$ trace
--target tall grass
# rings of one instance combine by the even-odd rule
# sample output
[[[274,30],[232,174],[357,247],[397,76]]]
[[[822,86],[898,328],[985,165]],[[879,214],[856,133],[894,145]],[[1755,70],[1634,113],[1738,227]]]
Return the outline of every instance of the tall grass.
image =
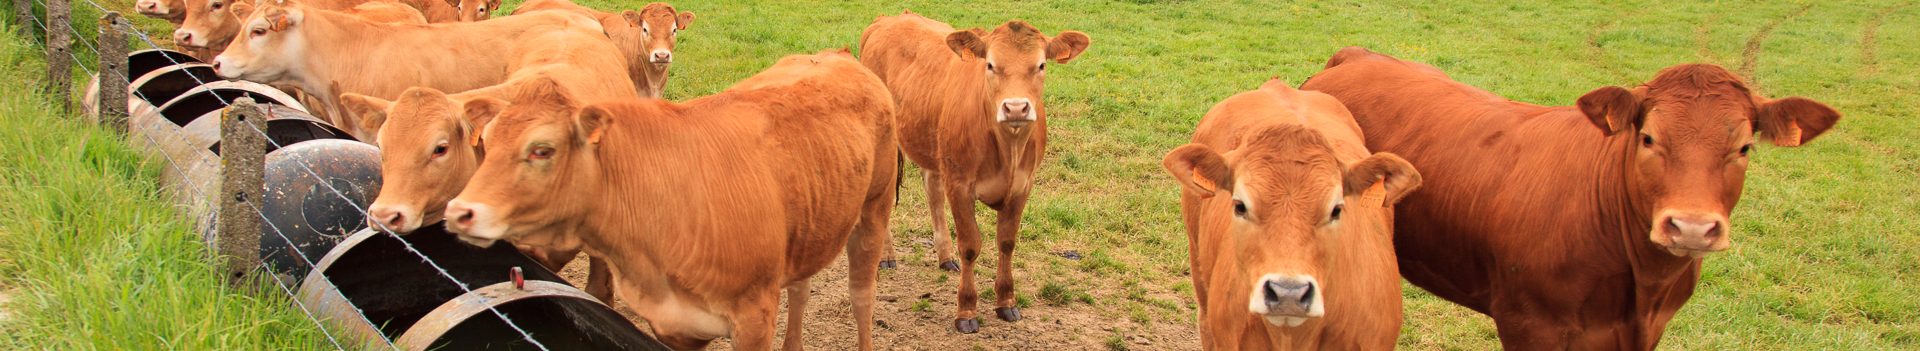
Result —
[[[37,90],[45,67],[38,47],[22,37],[0,34],[0,286],[12,299],[4,308],[12,315],[0,324],[0,348],[68,350],[260,350],[329,348],[313,324],[277,290],[238,289],[227,285],[206,248],[165,198],[156,176],[162,163],[128,147],[120,136],[50,107],[52,97]],[[13,32],[14,24],[0,26],[0,32]]]

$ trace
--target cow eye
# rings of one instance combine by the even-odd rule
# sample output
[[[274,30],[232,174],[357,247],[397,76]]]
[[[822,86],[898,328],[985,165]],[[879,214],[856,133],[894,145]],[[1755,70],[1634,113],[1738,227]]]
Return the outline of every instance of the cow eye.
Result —
[[[449,150],[449,146],[445,141],[440,144],[435,146],[435,147],[432,151],[432,155],[435,157],[439,157],[445,155]]]
[[[218,10],[222,8],[223,4],[219,2],[213,2],[209,4],[209,7],[214,10]]]
[[[1235,215],[1241,217],[1245,217],[1247,214],[1247,207],[1242,201],[1238,200],[1233,200],[1233,207]]]
[[[1750,143],[1742,146],[1738,151],[1739,155],[1743,157],[1748,156],[1754,145]]]
[[[257,37],[266,35],[268,31],[266,28],[255,28],[250,31],[251,35]]]
[[[1044,62],[1043,62],[1038,65],[1037,70],[1042,71],[1044,71],[1046,67],[1046,63]]]
[[[986,70],[990,73],[994,72],[996,68],[996,67],[992,62],[988,62],[986,65]]]
[[[1329,216],[1330,220],[1329,222],[1334,222],[1340,220],[1344,208],[1344,204],[1335,204],[1333,207]]]
[[[1653,146],[1655,142],[1652,136],[1646,134],[1642,134],[1642,138],[1641,141],[1643,145],[1648,147]]]
[[[556,151],[551,147],[542,147],[534,147],[529,153],[528,160],[543,160],[550,159]]]

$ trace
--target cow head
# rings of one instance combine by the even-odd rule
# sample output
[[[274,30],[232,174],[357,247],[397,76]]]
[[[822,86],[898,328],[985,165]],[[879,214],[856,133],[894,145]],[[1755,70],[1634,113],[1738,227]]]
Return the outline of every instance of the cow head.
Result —
[[[381,146],[381,169],[383,182],[378,197],[368,209],[369,226],[404,233],[414,231],[431,220],[441,220],[447,201],[459,194],[479,164],[482,153],[478,147],[477,131],[504,103],[491,98],[457,100],[433,88],[416,87],[406,90],[395,102],[358,94],[344,94],[339,98],[345,109],[362,118],[362,125],[374,128],[377,144]]]
[[[178,26],[182,24],[185,8],[185,3],[181,0],[137,0],[135,6],[135,10],[142,15],[154,18],[166,19]]]
[[[990,110],[1002,134],[1021,141],[1031,129],[1027,126],[1044,118],[1043,89],[1047,62],[1066,63],[1078,57],[1090,44],[1090,38],[1082,32],[1066,31],[1051,39],[1028,23],[1016,20],[1000,25],[990,32],[977,29],[958,31],[949,34],[946,39],[948,46],[965,61],[977,66],[985,77],[985,108]]]
[[[479,21],[487,19],[491,16],[491,11],[497,10],[501,5],[501,0],[458,0],[456,7],[458,11],[458,21],[467,22]]]
[[[189,49],[224,49],[239,31],[241,20],[251,14],[253,8],[250,1],[244,0],[184,0],[179,3],[184,7],[176,11],[184,11],[183,17],[173,34],[174,44]]]
[[[262,82],[271,82],[282,79],[293,69],[293,65],[305,60],[307,48],[307,40],[299,28],[304,23],[306,11],[303,7],[270,3],[259,4],[257,9],[251,9],[243,3],[233,6],[234,14],[251,13],[241,21],[240,37],[232,41],[223,52],[214,59],[214,65],[219,75],[226,78]]]
[[[1698,256],[1726,249],[1731,246],[1729,216],[1740,196],[1749,159],[1758,137],[1764,137],[1775,145],[1792,147],[1804,144],[1833,126],[1841,116],[1833,109],[1812,100],[1796,97],[1774,100],[1754,95],[1737,76],[1716,65],[1692,64],[1665,68],[1652,81],[1633,89],[1604,86],[1579,98],[1578,106],[1602,132],[1612,136],[1631,138],[1625,175],[1629,200],[1651,220],[1650,241],[1677,256]]]
[[[1237,269],[1216,270],[1214,289],[1248,289],[1248,312],[1277,327],[1293,327],[1325,315],[1325,299],[1342,297],[1327,295],[1326,284],[1342,284],[1324,274],[1328,252],[1344,238],[1369,229],[1363,224],[1343,231],[1343,215],[1350,206],[1390,206],[1422,183],[1419,173],[1408,162],[1392,154],[1379,153],[1347,166],[1336,159],[1330,145],[1318,131],[1291,124],[1254,129],[1244,136],[1240,148],[1223,155],[1201,144],[1189,144],[1176,149],[1165,157],[1163,165],[1189,193],[1206,197],[1204,216],[1232,216],[1224,238],[1228,243],[1220,254],[1232,257]],[[1383,190],[1375,204],[1361,198],[1378,182]],[[1367,210],[1362,213],[1379,213],[1384,210]]]
[[[638,29],[639,37],[628,39],[638,42],[645,62],[652,64],[656,71],[663,72],[673,60],[673,52],[678,32],[687,28],[695,18],[693,12],[677,12],[671,5],[656,2],[647,5],[637,12],[629,10],[622,13],[628,25]]]
[[[567,92],[549,79],[517,86],[512,104],[496,110],[498,115],[481,130],[483,149],[488,150],[472,179],[456,198],[449,202],[445,216],[449,228],[469,244],[486,247],[499,240],[510,240],[522,244],[545,246],[558,238],[551,233],[562,232],[578,221],[591,205],[582,199],[592,198],[601,183],[596,149],[612,117],[604,108],[594,106],[581,111]]]

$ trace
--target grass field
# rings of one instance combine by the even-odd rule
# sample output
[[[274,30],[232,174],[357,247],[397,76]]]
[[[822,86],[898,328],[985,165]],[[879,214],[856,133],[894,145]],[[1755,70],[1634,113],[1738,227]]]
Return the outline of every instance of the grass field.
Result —
[[[1805,96],[1827,103],[1846,115],[1835,130],[1802,148],[1764,147],[1756,153],[1743,200],[1734,215],[1734,250],[1707,259],[1699,291],[1671,325],[1662,345],[1675,349],[1920,349],[1920,192],[1920,126],[1910,118],[1920,105],[1920,8],[1906,1],[1782,2],[1627,1],[1602,4],[1490,3],[1454,0],[1408,5],[1391,1],[1271,2],[1190,1],[900,2],[680,1],[675,5],[699,16],[681,36],[667,98],[681,100],[713,93],[762,69],[781,55],[855,46],[860,30],[876,16],[896,14],[904,7],[965,29],[1022,17],[1049,33],[1072,28],[1092,35],[1093,45],[1078,61],[1049,70],[1050,150],[1025,221],[1016,265],[1022,294],[1047,305],[1077,305],[1104,318],[1142,325],[1191,324],[1193,313],[1174,185],[1157,166],[1164,152],[1185,143],[1196,121],[1214,102],[1275,77],[1297,84],[1317,71],[1335,50],[1349,44],[1435,65],[1460,80],[1521,101],[1564,106],[1596,86],[1637,84],[1665,66],[1690,62],[1718,63],[1746,75],[1759,92],[1773,97]],[[12,289],[16,319],[0,329],[37,331],[12,339],[19,346],[50,342],[102,342],[101,346],[151,344],[156,336],[103,332],[88,337],[54,332],[118,327],[131,315],[144,323],[163,318],[189,318],[165,324],[237,329],[212,335],[249,340],[312,342],[302,321],[266,309],[283,305],[281,300],[171,285],[158,277],[207,275],[204,265],[143,265],[135,276],[73,276],[105,273],[127,256],[18,243],[109,237],[174,238],[166,247],[192,252],[189,239],[153,199],[150,165],[98,133],[61,122],[18,93],[34,69],[10,64],[0,154],[7,176],[0,182],[0,236],[0,283]],[[1409,287],[1402,346],[1411,349],[1488,349],[1498,347],[1490,320]],[[908,180],[894,223],[897,247],[908,265],[931,266],[932,253],[919,243],[930,231],[918,178]],[[92,296],[117,289],[58,286],[64,284],[104,284],[154,294],[201,293],[200,303],[173,303],[160,310],[138,310]],[[882,279],[929,279],[916,284],[953,284],[943,274],[889,274]],[[639,2],[585,0],[581,3],[603,9],[638,8]],[[1081,252],[1088,258],[1068,261],[1055,252]],[[924,314],[948,316],[948,309],[917,307]],[[1145,348],[1191,348],[1177,340]],[[24,63],[15,43],[3,57]],[[80,221],[61,212],[101,214]],[[177,260],[199,259],[199,253],[172,253]],[[52,268],[92,267],[79,273]],[[146,20],[143,28],[166,28]]]

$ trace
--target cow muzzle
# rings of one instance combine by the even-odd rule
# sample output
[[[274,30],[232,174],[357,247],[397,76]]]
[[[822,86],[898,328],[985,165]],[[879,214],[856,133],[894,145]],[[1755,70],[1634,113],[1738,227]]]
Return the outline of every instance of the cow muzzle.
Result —
[[[1700,257],[1713,252],[1723,251],[1731,246],[1731,241],[1728,236],[1729,226],[1726,216],[1704,212],[1663,211],[1655,220],[1651,234],[1652,241],[1666,249],[1672,255],[1686,257]]]
[[[1011,98],[1002,100],[997,109],[996,121],[1013,128],[1022,128],[1034,121],[1033,104],[1031,100],[1027,98]]]
[[[162,16],[167,15],[168,9],[162,8],[163,2],[156,0],[141,0],[136,3],[136,11],[144,15],[153,16]]]
[[[396,206],[376,203],[368,208],[367,222],[370,227],[391,232],[395,234],[406,234],[418,229],[424,223],[419,211],[405,206]]]
[[[449,202],[448,206],[444,213],[446,226],[449,231],[457,234],[460,240],[469,244],[482,248],[489,247],[504,237],[504,228],[494,225],[491,216],[495,213],[488,206],[481,204],[466,202],[457,199]]]
[[[659,50],[653,50],[648,57],[649,62],[656,65],[666,65],[672,63],[673,57],[672,51],[661,49]]]
[[[1301,325],[1310,319],[1324,316],[1323,292],[1316,279],[1312,276],[1296,275],[1269,274],[1256,281],[1249,303],[1250,312],[1263,318],[1270,324],[1277,327],[1293,327]]]

